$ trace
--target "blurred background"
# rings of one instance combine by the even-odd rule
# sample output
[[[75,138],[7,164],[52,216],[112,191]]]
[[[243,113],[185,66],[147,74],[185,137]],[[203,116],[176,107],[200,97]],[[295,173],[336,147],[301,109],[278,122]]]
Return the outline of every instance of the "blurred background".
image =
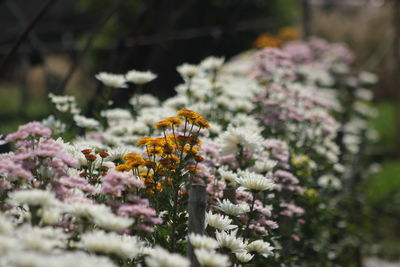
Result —
[[[365,183],[367,199],[365,210],[367,218],[361,226],[365,240],[371,244],[371,248],[380,258],[388,260],[400,260],[400,101],[400,0],[178,0],[0,0],[0,134],[6,134],[15,130],[22,123],[33,120],[41,120],[51,112],[48,93],[76,95],[82,107],[88,106],[96,94],[97,83],[93,75],[100,71],[123,73],[131,69],[151,70],[160,77],[145,87],[147,92],[164,99],[174,93],[174,86],[181,82],[175,66],[185,62],[197,63],[208,55],[223,56],[228,59],[240,52],[267,44],[273,46],[275,41],[273,36],[285,33],[292,38],[299,36],[318,36],[333,42],[344,42],[356,53],[357,59],[354,69],[375,72],[380,78],[379,84],[374,88],[375,104],[380,114],[370,122],[380,135],[380,140],[372,147],[372,157],[380,166],[380,171],[370,176]],[[113,100],[120,106],[127,105],[126,91],[114,90]]]

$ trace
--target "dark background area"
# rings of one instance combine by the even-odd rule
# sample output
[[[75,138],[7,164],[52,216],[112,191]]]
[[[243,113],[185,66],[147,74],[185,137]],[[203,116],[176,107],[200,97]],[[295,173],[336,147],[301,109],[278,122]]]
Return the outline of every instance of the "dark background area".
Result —
[[[120,72],[124,73],[129,69],[151,70],[159,75],[158,79],[149,86],[148,91],[162,98],[172,94],[173,88],[180,80],[174,67],[185,62],[196,63],[209,55],[224,56],[228,58],[251,47],[253,41],[261,31],[273,32],[283,26],[295,23],[297,18],[296,0],[274,0],[270,1],[254,0],[250,1],[236,0],[216,0],[200,1],[196,0],[178,1],[164,1],[160,0],[148,1],[127,0],[123,1],[97,0],[83,0],[79,1],[59,0],[54,3],[23,45],[18,49],[18,54],[0,75],[4,79],[15,78],[15,72],[20,73],[21,60],[26,60],[28,65],[46,67],[49,56],[65,56],[70,64],[78,60],[79,64],[76,68],[88,77],[99,71]],[[23,29],[47,1],[42,0],[28,1],[6,1],[0,1],[0,23],[6,30],[0,36],[0,55],[4,56],[8,52]],[[62,88],[63,77],[47,69],[46,80],[53,79],[46,89],[59,93],[68,87]],[[90,38],[88,50],[84,48]]]

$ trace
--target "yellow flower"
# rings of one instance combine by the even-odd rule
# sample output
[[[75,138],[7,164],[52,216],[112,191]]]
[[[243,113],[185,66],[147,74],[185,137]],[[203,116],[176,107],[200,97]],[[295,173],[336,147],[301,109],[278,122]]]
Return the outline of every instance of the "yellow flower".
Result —
[[[307,189],[304,193],[307,197],[312,198],[316,197],[318,196],[318,192],[314,189]]]
[[[278,47],[280,46],[282,41],[278,38],[274,36],[270,35],[266,33],[264,33],[260,35],[259,36],[254,42],[253,46],[257,48],[272,47]]]
[[[193,147],[192,147],[189,145],[185,145],[184,150],[185,153],[193,155],[197,155],[199,154],[199,150],[197,148]]]
[[[138,146],[148,145],[148,142],[153,138],[149,137],[144,137],[140,139],[139,139],[136,144]]]
[[[147,145],[152,146],[159,146],[164,145],[162,144],[166,141],[165,140],[164,138],[150,138],[148,141]]]
[[[286,41],[295,40],[299,38],[299,34],[298,30],[292,27],[284,27],[279,31],[278,35],[282,40]]]
[[[132,161],[143,160],[142,156],[138,154],[134,153],[127,153],[129,154],[125,154],[123,157],[124,160],[127,161]]]
[[[145,163],[143,159],[140,159],[136,160],[128,160],[126,163],[126,165],[128,165],[132,168],[137,168],[141,166],[144,166],[144,162]]]
[[[147,179],[152,179],[153,175],[152,173],[148,172],[140,172],[139,175],[142,179],[144,181]]]
[[[173,180],[171,179],[173,178],[170,177],[163,179],[163,183],[170,185],[172,185]]]
[[[168,155],[168,156],[160,160],[160,164],[166,167],[167,168],[176,168],[176,165],[180,162],[179,158],[175,155]]]
[[[171,117],[164,120],[167,121],[171,123],[171,126],[175,126],[179,127],[181,125],[182,121],[182,120],[176,117]]]
[[[131,170],[131,167],[129,165],[125,164],[122,164],[117,166],[114,168],[118,171],[122,172],[126,172]]]
[[[194,120],[194,124],[195,124],[201,128],[208,129],[210,128],[210,124],[202,117],[199,117]]]
[[[187,110],[183,109],[183,110],[178,111],[177,115],[191,122],[192,122],[196,119],[200,117],[200,115],[195,112],[191,110]]]
[[[153,126],[158,129],[160,129],[158,128],[164,129],[168,127],[172,126],[171,122],[170,122],[166,120],[161,120],[163,121],[158,122]]]
[[[188,139],[188,143],[192,145],[192,146],[196,145],[197,146],[201,146],[201,142],[199,137],[197,136],[190,136]]]
[[[154,169],[152,170],[156,169],[157,165],[158,164],[154,161],[150,160],[145,160],[145,163],[144,163],[147,168],[150,169]]]
[[[164,188],[164,187],[161,183],[157,183],[156,188],[158,191],[162,191]]]
[[[148,154],[150,155],[154,155],[159,156],[163,154],[163,149],[160,147],[156,146],[152,146],[148,148]]]
[[[168,127],[176,126],[180,126],[182,122],[181,119],[180,119],[176,117],[172,117],[165,119],[159,122],[154,125],[155,128],[160,128],[164,129]]]
[[[197,173],[199,172],[199,169],[193,166],[189,166],[189,167],[184,168],[190,172]]]

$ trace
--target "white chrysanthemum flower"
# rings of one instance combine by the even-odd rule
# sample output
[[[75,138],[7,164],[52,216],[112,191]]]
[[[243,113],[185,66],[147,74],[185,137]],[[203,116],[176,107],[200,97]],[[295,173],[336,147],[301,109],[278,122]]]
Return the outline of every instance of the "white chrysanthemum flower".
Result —
[[[210,210],[209,212],[206,213],[206,225],[210,225],[210,226],[219,230],[229,230],[233,229],[237,227],[236,225],[232,225],[232,219],[229,218],[229,217],[219,214],[212,214]]]
[[[340,173],[344,173],[346,169],[345,170],[345,166],[341,165],[343,164],[337,163],[335,165],[334,163],[333,169],[338,172]]]
[[[95,75],[96,79],[100,81],[105,85],[109,87],[118,88],[127,88],[125,76],[121,74],[115,74],[103,72],[102,72]]]
[[[225,59],[226,58],[221,57],[217,57],[211,56],[206,58],[200,63],[200,67],[206,71],[215,71],[219,69],[223,66]]]
[[[80,111],[77,106],[77,104],[76,100],[74,96],[56,95],[49,93],[49,95],[48,95],[52,103],[55,104],[56,109],[63,113],[66,112],[73,114],[78,114]]]
[[[116,165],[111,161],[103,161],[102,166],[105,166],[109,168],[110,169],[116,168],[115,167]]]
[[[117,231],[125,229],[132,225],[134,221],[133,219],[124,217],[117,216],[111,213],[109,214],[103,213],[105,214],[99,214],[94,217],[94,222],[101,228],[111,231]]]
[[[116,231],[125,229],[129,227],[134,221],[133,219],[124,217],[117,216],[113,214],[109,207],[104,205],[99,204],[81,203],[72,203],[67,206],[67,210],[73,215],[91,220],[97,225],[101,228],[111,231]]]
[[[52,103],[57,104],[62,104],[75,102],[76,100],[74,96],[62,95],[56,95],[52,93],[49,93],[48,95]]]
[[[110,109],[101,111],[101,116],[105,117],[109,120],[129,120],[132,118],[131,114],[128,110],[119,108],[114,108],[116,109]]]
[[[79,115],[75,114],[73,118],[75,122],[77,125],[78,126],[82,128],[94,129],[100,126],[100,124],[97,120],[90,118],[88,118],[84,116]]]
[[[165,107],[173,108],[174,110],[178,110],[184,108],[188,105],[189,102],[187,96],[183,95],[177,95],[177,96],[167,99],[164,103]]]
[[[240,253],[235,253],[236,258],[241,262],[244,263],[246,263],[252,260],[254,256],[254,255],[251,254],[246,252],[242,252]]]
[[[200,72],[199,66],[185,63],[177,67],[177,70],[182,77],[183,78],[186,80],[186,79],[190,79],[198,75]]]
[[[317,180],[318,185],[324,188],[330,188],[330,187],[334,189],[339,190],[342,188],[342,184],[340,180],[335,176],[332,174],[326,174],[318,178],[318,182]]]
[[[150,107],[152,108],[145,108],[140,111],[140,115],[137,117],[137,121],[140,122],[144,123],[146,125],[153,127],[155,123],[165,118],[165,117],[172,116],[176,113],[176,110],[175,110],[168,108]]]
[[[128,71],[125,76],[127,81],[134,83],[139,85],[147,83],[153,80],[158,76],[156,75],[150,71],[144,71],[130,70],[132,71]]]
[[[237,229],[234,230],[229,233],[224,231],[220,232],[216,231],[216,238],[221,248],[226,248],[230,249],[233,253],[240,253],[245,251],[246,245],[241,238],[236,238],[237,233]]]
[[[373,98],[373,94],[371,90],[366,89],[362,88],[357,88],[354,93],[357,98],[363,100],[367,101],[371,101]]]
[[[235,187],[236,185],[236,180],[239,178],[237,173],[234,173],[234,172],[223,167],[222,167],[218,169],[218,173],[220,174],[221,178],[222,179],[229,185]]]
[[[234,204],[229,201],[230,200],[225,199],[221,202],[219,199],[219,206],[215,207],[220,210],[226,214],[233,216],[237,216],[243,214],[244,214],[250,211],[250,207],[246,204]]]
[[[17,239],[13,237],[5,235],[0,235],[0,255],[3,255],[7,253],[7,252],[18,251],[22,249],[22,245],[20,241]],[[2,258],[1,260],[0,258],[0,264],[1,262]],[[2,265],[5,266],[7,265]]]
[[[42,120],[42,124],[47,127],[51,129],[53,134],[60,134],[66,131],[66,124],[63,123],[55,118],[54,115],[51,115],[45,119]]]
[[[0,214],[0,235],[8,234],[12,232],[14,227],[13,228],[13,224],[10,219],[5,216],[2,214]]]
[[[53,225],[59,222],[59,221],[61,217],[62,210],[58,207],[52,207],[50,208],[43,208],[40,210],[39,211],[39,216],[41,216],[42,222],[43,223],[46,225]]]
[[[230,126],[226,132],[222,133],[217,140],[221,145],[222,149],[220,150],[222,155],[232,154],[236,154],[242,150],[240,149],[249,149],[254,151],[258,149],[261,145],[263,140],[261,136],[257,133],[244,128],[238,128]]]
[[[142,247],[141,248],[139,254],[139,255],[143,256],[147,256],[151,254],[153,250],[153,248],[152,247],[144,246]]]
[[[253,117],[249,115],[243,113],[239,113],[235,115],[235,116],[230,122],[231,125],[235,127],[240,127],[250,129],[256,132],[261,132],[262,130],[263,129],[259,126],[259,122]]]
[[[268,257],[274,254],[272,252],[274,248],[269,243],[262,240],[257,240],[247,245],[246,249],[248,252],[252,252],[256,253],[265,257]]]
[[[8,142],[4,140],[4,135],[0,134],[0,145],[3,145],[7,143]]]
[[[33,250],[43,252],[50,252],[57,248],[64,248],[67,244],[68,235],[64,233],[63,229],[59,228],[47,227],[31,227],[27,225],[22,226],[24,227],[20,227],[16,233],[17,239],[22,243],[23,247],[29,250]]]
[[[265,173],[271,171],[278,163],[278,161],[267,159],[260,159],[255,162],[255,164],[253,168],[255,172],[260,173]]]
[[[115,147],[107,151],[110,155],[111,156],[107,157],[107,160],[112,161],[119,161],[123,160],[123,156],[128,153],[132,153],[131,152],[126,146],[117,146],[119,147]]]
[[[55,198],[54,194],[49,191],[42,190],[36,189],[32,189],[30,190],[26,190],[16,191],[9,194],[9,198],[7,202],[14,205],[19,205],[26,204],[32,206],[36,206],[49,207],[58,205],[59,201]]]
[[[252,191],[262,191],[269,190],[273,189],[275,185],[271,178],[270,179],[271,174],[267,174],[267,176],[261,175],[256,173],[245,171],[244,171],[239,174],[240,178],[236,179],[237,183],[246,189]]]
[[[244,99],[235,99],[235,101],[233,101],[231,106],[233,111],[247,112],[251,112],[255,107],[254,103],[248,100]],[[252,130],[248,129],[246,130],[249,132]]]
[[[359,77],[360,81],[367,84],[375,84],[377,83],[379,79],[377,75],[376,74],[364,71],[363,71],[359,73]]]
[[[198,261],[201,265],[201,266],[208,267],[226,267],[230,266],[229,257],[226,255],[221,254],[214,252],[216,251],[211,251],[204,249],[195,249],[194,252]]]
[[[21,224],[27,221],[30,221],[31,219],[31,214],[28,210],[28,209],[23,208],[23,209],[18,206],[15,206],[11,208],[4,212],[4,215],[11,219],[13,224]]]
[[[218,135],[222,133],[223,129],[221,125],[213,122],[209,124],[212,126],[210,127],[209,132],[212,134]]]
[[[84,233],[81,237],[81,241],[78,245],[91,252],[106,254],[116,255],[123,258],[127,258],[132,259],[136,257],[140,251],[141,243],[136,236],[121,235],[114,233],[106,233],[102,231],[94,231],[96,232]]]
[[[42,267],[50,267],[48,263],[49,259],[48,255],[31,251],[10,251],[10,252],[4,255],[0,258],[0,265],[3,266],[8,266],[12,267],[17,266]],[[51,267],[55,267],[54,265]],[[1,236],[0,239],[1,241]]]
[[[140,95],[134,95],[134,96],[130,98],[129,102],[132,106],[136,106],[137,103],[139,103],[141,107],[151,107],[158,106],[160,103],[159,99],[149,94],[142,94]]]
[[[213,238],[198,234],[192,233],[191,233],[188,235],[190,242],[194,248],[212,250],[218,247],[218,242],[214,239]]]
[[[77,267],[75,266],[84,267],[94,267],[92,266],[101,267],[117,267],[108,257],[88,254],[80,251],[74,252],[65,252],[65,250],[62,254],[52,255],[50,256],[46,255],[47,260],[45,264],[40,267]]]
[[[121,140],[121,138],[114,135],[110,134],[106,132],[102,134],[102,139],[103,143],[107,144],[109,146],[118,146],[122,145]]]
[[[149,256],[145,257],[145,261],[148,267],[188,267],[191,265],[190,264],[189,260],[179,254],[175,253],[171,253],[161,247],[157,246],[156,247],[149,251],[148,250]]]

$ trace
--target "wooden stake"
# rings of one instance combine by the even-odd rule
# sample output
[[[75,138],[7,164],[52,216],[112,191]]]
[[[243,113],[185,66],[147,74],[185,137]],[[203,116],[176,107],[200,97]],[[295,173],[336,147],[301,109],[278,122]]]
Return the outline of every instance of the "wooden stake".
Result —
[[[236,189],[231,187],[228,187],[223,190],[223,197],[224,199],[228,199],[231,203],[236,204]]]
[[[192,233],[203,234],[204,232],[205,219],[206,205],[206,187],[203,185],[192,185],[189,194],[188,206],[189,220],[188,229],[188,233]],[[192,267],[201,267],[200,263],[198,262],[196,256],[195,258],[194,250],[189,241],[188,243],[188,256]]]

